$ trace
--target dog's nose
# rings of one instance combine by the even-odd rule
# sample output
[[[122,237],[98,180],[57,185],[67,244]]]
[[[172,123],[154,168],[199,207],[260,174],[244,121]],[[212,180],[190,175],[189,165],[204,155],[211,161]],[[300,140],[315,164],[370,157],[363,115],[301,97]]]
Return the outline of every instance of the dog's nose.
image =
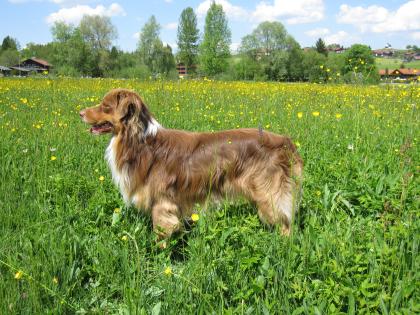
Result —
[[[80,117],[83,118],[85,115],[85,110],[83,110],[79,112]]]

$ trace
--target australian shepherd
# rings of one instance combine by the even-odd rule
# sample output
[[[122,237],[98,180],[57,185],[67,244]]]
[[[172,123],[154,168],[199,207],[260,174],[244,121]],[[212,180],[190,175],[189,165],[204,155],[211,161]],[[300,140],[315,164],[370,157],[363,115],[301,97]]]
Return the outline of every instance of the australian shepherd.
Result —
[[[255,203],[261,221],[269,225],[280,225],[282,234],[289,235],[293,217],[298,205],[303,167],[303,162],[290,138],[259,129],[240,129],[215,132],[193,132],[164,128],[156,120],[138,94],[133,91],[125,89],[114,89],[107,93],[99,105],[82,110],[80,114],[83,121],[91,125],[90,132],[96,135],[111,133],[112,137],[105,155],[112,173],[113,180],[120,191],[126,204],[131,204],[151,215],[154,228],[160,238],[165,238],[181,228],[183,219],[192,215],[194,204],[206,202],[209,197],[242,196]]]

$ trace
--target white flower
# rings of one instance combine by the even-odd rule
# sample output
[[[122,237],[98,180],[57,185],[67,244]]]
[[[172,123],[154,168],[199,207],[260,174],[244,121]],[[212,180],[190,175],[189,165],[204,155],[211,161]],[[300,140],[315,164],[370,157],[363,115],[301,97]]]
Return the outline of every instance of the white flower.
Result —
[[[350,144],[347,146],[348,150],[354,150],[354,145],[352,144]]]

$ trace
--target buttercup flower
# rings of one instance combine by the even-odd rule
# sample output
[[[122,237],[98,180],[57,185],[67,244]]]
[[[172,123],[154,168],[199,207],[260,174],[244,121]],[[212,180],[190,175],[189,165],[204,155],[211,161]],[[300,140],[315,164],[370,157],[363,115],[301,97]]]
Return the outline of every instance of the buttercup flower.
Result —
[[[14,277],[16,280],[20,280],[23,276],[23,271],[19,270],[20,271],[16,272]]]

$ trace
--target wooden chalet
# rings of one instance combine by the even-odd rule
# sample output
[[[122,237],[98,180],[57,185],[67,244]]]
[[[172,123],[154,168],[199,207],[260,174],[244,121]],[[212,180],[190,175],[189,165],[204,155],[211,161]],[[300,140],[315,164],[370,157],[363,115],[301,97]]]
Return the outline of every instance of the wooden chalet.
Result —
[[[17,65],[11,68],[20,72],[32,72],[41,73],[46,71],[49,72],[52,66],[46,61],[38,58],[33,57],[25,60],[24,60]]]
[[[381,78],[386,78],[402,80],[412,80],[417,79],[420,75],[420,69],[405,68],[402,68],[398,69],[391,70],[385,69],[381,69],[379,70],[379,74]]]
[[[386,48],[384,49],[373,50],[372,53],[375,57],[393,57],[394,53],[394,49]]]

